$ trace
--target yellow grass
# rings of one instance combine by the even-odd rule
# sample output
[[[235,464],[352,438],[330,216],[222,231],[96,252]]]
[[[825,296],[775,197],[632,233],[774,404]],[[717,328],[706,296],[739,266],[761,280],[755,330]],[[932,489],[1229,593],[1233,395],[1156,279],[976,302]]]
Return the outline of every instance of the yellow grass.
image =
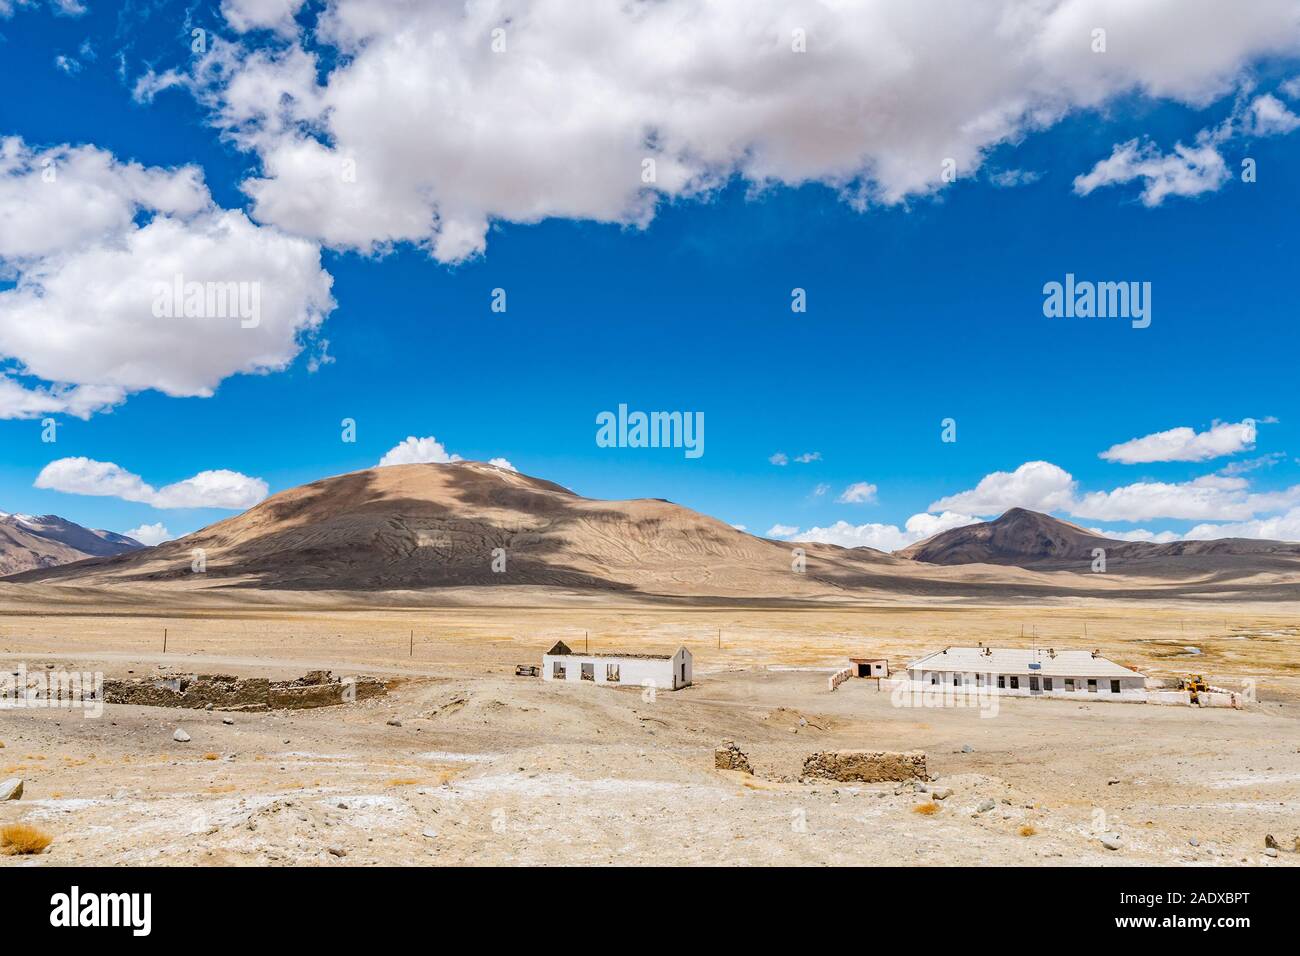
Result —
[[[1030,837],[1036,834],[1037,830],[1034,826],[1027,824],[1020,826],[1018,832],[1021,837]]]
[[[0,852],[9,855],[17,855],[38,854],[45,850],[52,842],[53,838],[37,828],[26,824],[11,824],[0,829]]]
[[[938,813],[940,808],[937,802],[931,801],[930,802],[922,803],[914,805],[912,809],[914,813],[930,816]]]
[[[203,754],[203,759],[213,761],[220,759],[220,755],[216,753],[211,752]]]
[[[394,778],[387,781],[387,786],[393,787],[410,786],[420,783],[419,779],[411,778]]]

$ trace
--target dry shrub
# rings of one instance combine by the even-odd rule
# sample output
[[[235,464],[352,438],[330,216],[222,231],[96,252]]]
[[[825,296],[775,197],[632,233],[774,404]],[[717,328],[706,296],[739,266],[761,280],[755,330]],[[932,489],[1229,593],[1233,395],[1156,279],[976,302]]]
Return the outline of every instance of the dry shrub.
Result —
[[[394,787],[409,786],[418,784],[420,781],[414,778],[394,778],[387,781],[387,786]]]
[[[36,827],[21,823],[8,825],[0,829],[0,851],[6,855],[17,855],[38,854],[44,851],[52,842],[52,837]]]
[[[928,816],[938,813],[940,808],[937,802],[932,801],[924,803],[915,804],[912,809],[915,813]]]
[[[1018,831],[1019,835],[1023,837],[1030,837],[1036,834],[1037,832],[1036,828],[1028,823],[1020,827]]]
[[[213,761],[220,759],[220,755],[216,753],[211,752],[203,754],[203,759]]]
[[[230,784],[228,785],[214,785],[206,788],[208,793],[217,794],[227,793],[235,791],[237,789],[235,785]]]

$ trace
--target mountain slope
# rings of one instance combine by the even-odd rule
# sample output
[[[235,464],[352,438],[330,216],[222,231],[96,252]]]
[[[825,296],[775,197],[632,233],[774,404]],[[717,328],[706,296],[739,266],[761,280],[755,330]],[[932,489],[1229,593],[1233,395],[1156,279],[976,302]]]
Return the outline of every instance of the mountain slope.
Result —
[[[466,586],[537,585],[574,589],[676,594],[815,594],[881,566],[906,564],[880,552],[805,545],[812,562],[807,574],[792,573],[792,545],[750,536],[719,521],[662,500],[603,501],[583,498],[556,484],[478,462],[385,466],[330,478],[279,493],[242,514],[144,552],[22,575],[15,579],[101,584],[129,582],[177,583],[195,587],[237,586],[279,589],[384,590]],[[191,567],[199,550],[207,570],[196,574]]]
[[[55,515],[34,516],[0,513],[0,576],[36,569],[53,567],[94,557],[109,556],[145,547],[133,539],[112,532],[88,529]]]
[[[1166,543],[1132,542],[1109,538],[1062,520],[1026,509],[1012,508],[995,520],[948,530],[894,553],[899,557],[932,564],[946,565],[983,564],[1010,565],[1026,568],[1085,568],[1091,564],[1095,549],[1104,549],[1107,561],[1172,569],[1180,565],[1194,571],[1197,562],[1178,562],[1184,558],[1264,558],[1275,555],[1285,559],[1300,558],[1300,543],[1234,538]]]

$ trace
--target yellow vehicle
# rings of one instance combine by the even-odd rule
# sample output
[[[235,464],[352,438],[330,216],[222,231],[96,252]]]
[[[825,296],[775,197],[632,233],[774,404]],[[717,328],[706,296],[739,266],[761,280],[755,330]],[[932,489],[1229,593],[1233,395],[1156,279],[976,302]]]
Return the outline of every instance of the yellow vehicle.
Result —
[[[1208,692],[1209,686],[1202,675],[1187,675],[1182,680],[1183,689],[1188,691],[1190,695],[1190,701],[1193,703],[1198,703],[1198,694],[1201,692]]]

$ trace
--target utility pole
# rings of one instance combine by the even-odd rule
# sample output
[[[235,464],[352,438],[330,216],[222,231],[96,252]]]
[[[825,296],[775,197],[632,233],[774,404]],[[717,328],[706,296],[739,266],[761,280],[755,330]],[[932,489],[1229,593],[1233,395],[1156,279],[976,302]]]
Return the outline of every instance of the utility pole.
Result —
[[[718,644],[717,642],[718,649],[721,649],[722,642],[721,641],[721,629],[719,626],[718,631]]]
[[[165,627],[164,632],[164,637],[163,652],[165,655],[167,648],[167,643],[168,631]]]
[[[589,653],[589,632],[584,629],[584,653]]]
[[[413,628],[410,633],[409,657],[413,657]]]

